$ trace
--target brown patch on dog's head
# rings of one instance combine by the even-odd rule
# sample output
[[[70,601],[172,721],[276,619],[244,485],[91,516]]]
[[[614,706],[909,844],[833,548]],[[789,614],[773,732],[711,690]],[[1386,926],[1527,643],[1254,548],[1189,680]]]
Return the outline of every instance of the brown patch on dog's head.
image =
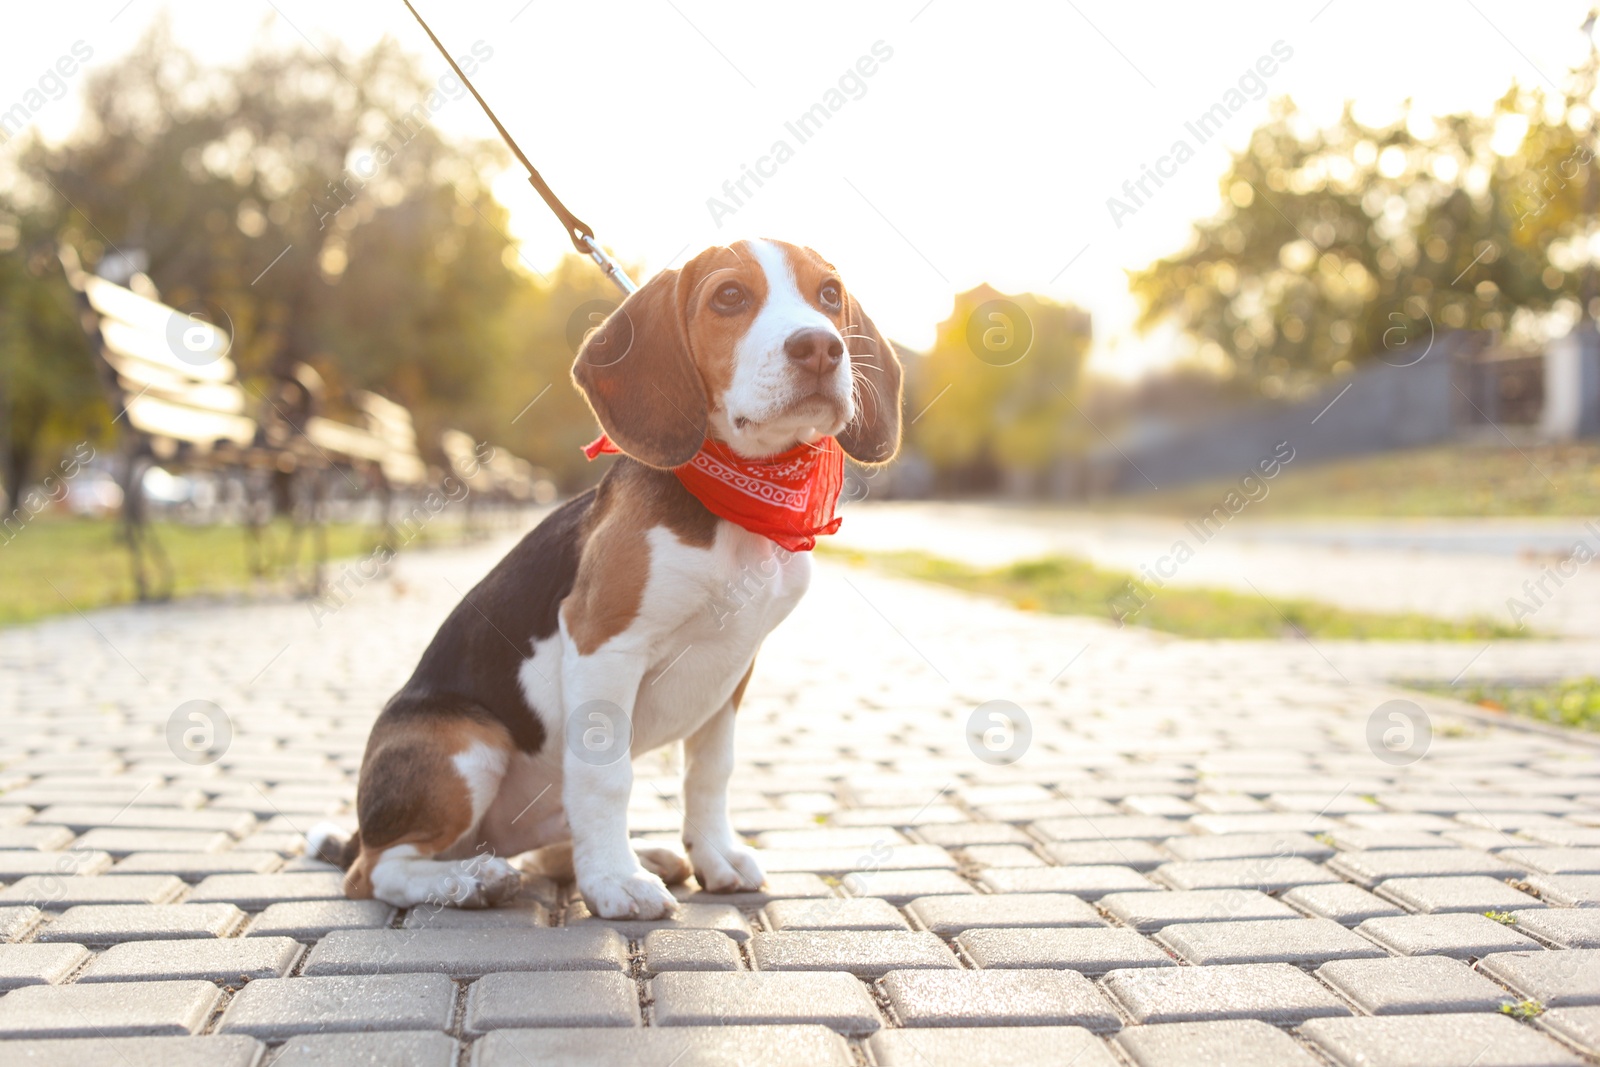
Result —
[[[877,465],[892,458],[899,444],[901,370],[896,354],[847,290],[834,267],[811,249],[764,239],[705,249],[680,269],[664,271],[627,299],[581,348],[572,373],[607,434],[622,451],[651,466],[668,469],[689,461],[709,434],[748,456],[769,455],[834,432],[845,451],[860,462]]]

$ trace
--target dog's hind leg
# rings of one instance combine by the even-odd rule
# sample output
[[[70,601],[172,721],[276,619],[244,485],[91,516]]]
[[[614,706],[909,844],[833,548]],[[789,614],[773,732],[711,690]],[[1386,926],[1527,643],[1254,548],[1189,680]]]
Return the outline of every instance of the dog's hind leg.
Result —
[[[504,859],[476,846],[479,824],[499,789],[514,747],[507,729],[487,717],[442,706],[390,706],[374,728],[363,765],[358,794],[360,849],[345,877],[345,892],[351,898],[375,898],[403,908],[427,903],[469,908],[493,906],[514,897],[522,886],[519,873]]]

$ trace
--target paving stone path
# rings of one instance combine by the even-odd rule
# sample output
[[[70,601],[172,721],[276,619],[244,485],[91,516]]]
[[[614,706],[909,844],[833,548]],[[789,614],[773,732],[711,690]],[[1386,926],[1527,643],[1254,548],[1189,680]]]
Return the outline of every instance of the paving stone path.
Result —
[[[535,879],[514,907],[471,913],[343,900],[338,873],[303,857],[303,831],[322,818],[348,819],[366,729],[450,607],[506,545],[408,554],[390,579],[347,578],[336,602],[198,603],[70,616],[0,635],[0,1064],[244,1067],[257,1064],[547,1065],[1019,1065],[1564,1064],[1600,1062],[1600,763],[1592,742],[1500,724],[1390,687],[1386,678],[1452,676],[1474,648],[1174,640],[1088,621],[1043,617],[822,560],[810,597],[764,648],[740,720],[734,822],[765,854],[765,891],[720,898],[685,889],[679,916],[669,923],[601,923],[562,887]],[[680,820],[676,756],[640,759],[631,822],[639,835],[675,839]],[[1480,660],[1584,667],[1600,660],[1592,644],[1495,645]]]

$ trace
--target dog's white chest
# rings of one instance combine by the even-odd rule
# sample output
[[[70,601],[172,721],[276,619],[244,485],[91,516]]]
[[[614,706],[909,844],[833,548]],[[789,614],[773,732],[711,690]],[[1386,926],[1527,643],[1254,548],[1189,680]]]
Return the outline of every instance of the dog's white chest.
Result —
[[[664,527],[649,530],[649,573],[635,619],[586,661],[614,653],[642,657],[647,665],[631,708],[632,751],[636,754],[685,738],[727,701],[749,667],[762,639],[792,611],[810,583],[810,555],[784,551],[770,540],[723,522],[709,548],[686,545]],[[550,745],[564,744],[567,712],[562,678],[571,671],[576,651],[563,631],[539,642],[519,673],[524,693],[541,721]]]
[[[652,575],[641,616],[654,611],[666,622],[652,644],[651,664],[640,687],[634,718],[635,753],[685,737],[726,702],[748,669],[761,642],[794,608],[810,583],[810,560],[808,554],[786,552],[767,539],[724,522],[711,549],[688,548],[660,531],[652,532]]]

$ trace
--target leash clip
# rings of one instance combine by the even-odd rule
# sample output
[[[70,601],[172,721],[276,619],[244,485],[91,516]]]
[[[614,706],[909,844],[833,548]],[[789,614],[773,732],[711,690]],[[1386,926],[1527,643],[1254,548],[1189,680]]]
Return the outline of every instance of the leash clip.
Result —
[[[621,290],[624,296],[637,292],[639,287],[631,278],[600,246],[595,240],[592,234],[583,234],[581,239],[585,247],[580,248],[597,263],[606,277]]]

